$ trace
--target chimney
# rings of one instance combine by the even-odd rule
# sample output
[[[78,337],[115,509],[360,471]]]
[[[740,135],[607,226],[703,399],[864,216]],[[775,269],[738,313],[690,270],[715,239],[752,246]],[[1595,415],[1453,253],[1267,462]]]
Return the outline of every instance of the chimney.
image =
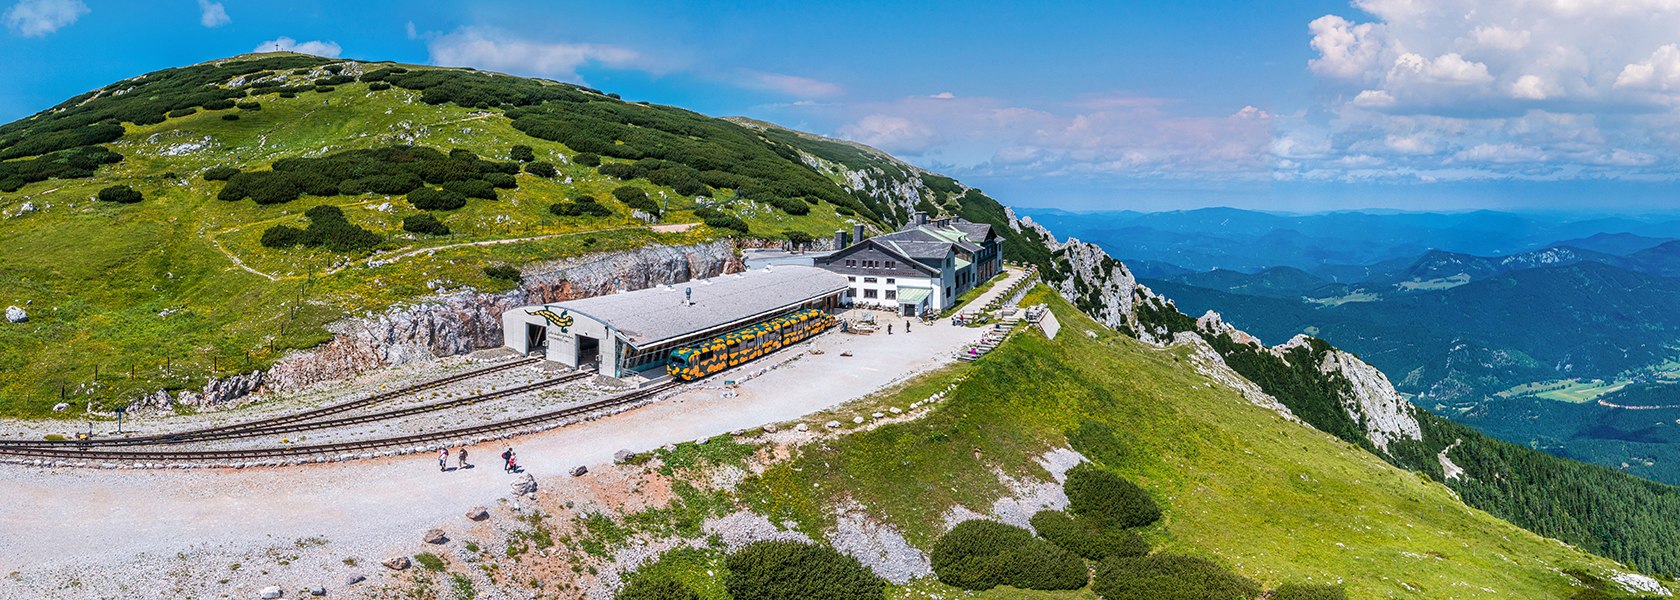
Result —
[[[914,225],[919,226],[926,225],[928,221],[928,216],[925,212],[917,211],[913,214],[913,218],[912,220]]]
[[[844,230],[837,230],[834,235],[834,249],[837,250],[843,249],[849,245],[848,243],[847,234]]]
[[[864,233],[865,229],[863,224],[859,223],[854,225],[853,230],[853,243],[860,242],[864,239]]]

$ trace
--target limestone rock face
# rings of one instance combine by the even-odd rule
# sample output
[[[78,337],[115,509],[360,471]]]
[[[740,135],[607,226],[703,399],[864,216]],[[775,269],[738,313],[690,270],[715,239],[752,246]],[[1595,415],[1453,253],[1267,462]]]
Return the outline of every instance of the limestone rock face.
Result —
[[[1351,386],[1351,397],[1343,397],[1344,408],[1356,423],[1360,423],[1371,442],[1385,452],[1392,441],[1403,439],[1421,440],[1421,428],[1415,416],[1416,407],[1400,395],[1382,372],[1352,355],[1340,350],[1333,350],[1325,354],[1320,366],[1322,372],[1339,374],[1348,380]]]
[[[129,410],[143,413],[151,411],[171,411],[178,405],[204,412],[233,408],[246,404],[250,396],[264,384],[267,375],[262,371],[254,371],[244,374],[236,374],[221,378],[211,378],[201,390],[184,390],[173,394],[162,390],[138,398],[129,405]]]
[[[1110,257],[1096,245],[1069,238],[1068,242],[1062,245],[1058,254],[1066,260],[1068,271],[1054,286],[1059,294],[1100,322],[1114,328],[1129,327],[1135,324],[1135,305],[1141,287],[1126,266]]]
[[[533,493],[537,490],[537,483],[531,474],[525,474],[515,479],[510,485],[510,489],[515,496]]]
[[[11,323],[22,323],[28,320],[27,312],[23,308],[16,306],[9,306],[5,311],[6,320]]]
[[[1217,336],[1222,334],[1227,336],[1238,343],[1259,347],[1263,346],[1259,339],[1223,321],[1222,316],[1213,310],[1209,310],[1201,317],[1197,319],[1197,329],[1211,335]]]

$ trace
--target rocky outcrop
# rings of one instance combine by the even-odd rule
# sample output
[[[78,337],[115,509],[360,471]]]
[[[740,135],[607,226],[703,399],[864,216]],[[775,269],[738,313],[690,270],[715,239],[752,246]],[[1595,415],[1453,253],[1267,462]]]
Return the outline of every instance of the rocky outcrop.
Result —
[[[1275,397],[1268,394],[1258,385],[1248,380],[1231,368],[1221,355],[1200,335],[1190,332],[1178,332],[1173,339],[1173,344],[1191,347],[1190,362],[1196,371],[1216,383],[1238,392],[1250,403],[1272,411],[1291,421],[1300,421],[1290,409]],[[1217,317],[1217,313],[1210,313]]]
[[[1135,324],[1135,307],[1141,287],[1127,268],[1120,262],[1110,257],[1096,245],[1069,238],[1068,242],[1062,245],[1057,254],[1063,270],[1062,279],[1053,284],[1057,292],[1096,320],[1114,328],[1133,328]]]
[[[1238,343],[1259,347],[1263,347],[1262,342],[1257,338],[1223,321],[1222,316],[1213,310],[1209,310],[1201,317],[1197,319],[1197,326],[1198,330],[1215,336],[1224,335]]]
[[[1418,440],[1422,438],[1421,428],[1415,416],[1417,408],[1399,394],[1385,375],[1375,367],[1346,352],[1332,348],[1325,354],[1319,367],[1321,372],[1339,375],[1348,381],[1351,389],[1343,398],[1343,407],[1354,421],[1361,424],[1368,439],[1378,448],[1387,453],[1389,443],[1400,439]]]
[[[27,312],[23,308],[16,306],[8,306],[5,311],[5,316],[8,323],[22,323],[28,320]]]
[[[266,373],[261,370],[243,374],[236,374],[221,378],[210,378],[203,388],[195,390],[182,390],[174,392],[162,390],[138,398],[129,405],[129,410],[142,414],[149,411],[173,411],[178,405],[196,411],[214,411],[242,405],[246,398],[258,390],[266,382]]]

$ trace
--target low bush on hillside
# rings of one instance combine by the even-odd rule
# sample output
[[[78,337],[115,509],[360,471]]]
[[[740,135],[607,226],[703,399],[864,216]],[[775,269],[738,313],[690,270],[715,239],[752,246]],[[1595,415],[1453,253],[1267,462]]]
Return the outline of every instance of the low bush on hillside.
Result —
[[[596,154],[588,152],[583,152],[572,157],[572,162],[583,166],[594,167],[599,167],[602,163],[600,156]]]
[[[419,194],[429,206],[416,206],[425,209],[456,204],[457,198],[436,196],[434,192],[421,192],[427,183],[451,186],[451,194],[462,196],[455,208],[463,207],[465,196],[494,198],[495,184],[509,185],[507,178],[518,171],[518,164],[482,160],[471,154],[458,152],[446,155],[432,148],[399,146],[385,148],[346,151],[318,158],[290,158],[276,161],[271,170],[239,173],[231,177],[218,195],[220,199],[234,201],[250,198],[261,205],[288,202],[305,195],[326,196],[345,194],[379,193],[388,195]]]
[[[496,189],[513,189],[517,187],[517,181],[515,176],[505,173],[498,172],[494,173],[488,173],[483,175],[483,180]]]
[[[1148,526],[1161,518],[1161,509],[1147,491],[1118,476],[1087,463],[1070,470],[1063,487],[1069,499],[1068,512],[1108,527],[1128,528]]]
[[[236,121],[240,120],[240,116],[237,114],[231,113],[221,115],[221,119],[225,121]]]
[[[323,205],[312,208],[304,214],[311,222],[305,230],[285,225],[277,225],[266,230],[261,237],[261,244],[267,247],[283,249],[301,245],[322,248],[341,253],[361,252],[371,250],[383,240],[378,234],[348,222],[342,210],[335,206]]]
[[[258,102],[252,101],[250,102],[241,102],[236,104],[236,107],[241,110],[252,111],[260,111],[264,107]]]
[[[1141,556],[1150,553],[1150,544],[1135,532],[1117,528],[1107,527],[1090,519],[1072,517],[1063,511],[1045,510],[1031,516],[1030,523],[1040,536],[1054,544],[1079,556],[1093,561],[1113,557]]]
[[[213,167],[205,171],[202,176],[205,181],[226,181],[241,172],[238,168],[226,166]]]
[[[127,204],[137,203],[143,200],[142,193],[126,185],[115,185],[101,189],[97,194],[97,198],[102,201]]]
[[[987,520],[971,520],[959,524],[936,542],[931,555],[932,567],[940,582],[959,588],[980,591],[1003,585],[1026,589],[1049,590],[1069,590],[1084,587],[1087,582],[1087,568],[1085,562],[1071,553],[1043,539],[1036,538],[1025,529]]]
[[[792,541],[765,541],[747,545],[726,558],[725,588],[734,599],[862,600],[878,600],[884,598],[886,583],[854,558],[840,553],[831,547]]]
[[[526,164],[524,167],[525,172],[535,176],[548,178],[556,176],[558,172],[557,168],[551,163],[544,161],[536,161]]]
[[[74,179],[92,176],[99,166],[122,161],[122,155],[112,152],[101,146],[88,146],[53,152],[39,157],[0,162],[0,192],[13,192],[27,184],[50,179]]]
[[[516,282],[522,281],[522,274],[518,269],[507,265],[495,265],[482,268],[486,276],[492,279]]]
[[[533,148],[528,145],[518,144],[512,146],[510,150],[509,157],[511,160],[528,163],[536,159]]]
[[[744,235],[749,234],[749,228],[745,221],[734,215],[729,214],[710,207],[701,207],[694,211],[696,216],[700,217],[707,226],[722,229],[729,229]]]
[[[616,199],[630,207],[654,215],[659,215],[661,212],[659,204],[651,199],[644,190],[633,186],[621,186],[613,190],[613,195]]]
[[[602,217],[612,215],[613,211],[608,207],[599,203],[597,199],[588,195],[579,195],[570,202],[562,202],[550,206],[550,212],[559,216],[591,216]]]
[[[645,179],[656,184],[669,187],[678,193],[687,196],[708,195],[711,190],[701,178],[701,172],[687,165],[670,161],[655,159],[645,159],[630,163],[613,163],[600,166],[599,172],[622,180]]]
[[[1270,600],[1348,600],[1347,592],[1340,586],[1325,584],[1309,584],[1287,583],[1275,589],[1270,596]]]
[[[333,86],[329,86],[319,85],[315,87],[314,86],[313,91],[320,93],[329,93],[335,91],[336,88]]]
[[[207,111],[222,110],[234,108],[236,104],[234,100],[225,98],[217,99],[205,102],[202,107]]]
[[[192,115],[199,111],[195,108],[189,107],[170,111],[167,116],[171,118],[178,118]]]
[[[391,89],[391,84],[384,82],[373,82],[368,84],[368,89],[371,91],[382,91]]]
[[[1098,563],[1091,589],[1104,600],[1227,600],[1250,599],[1259,596],[1260,588],[1256,582],[1235,574],[1209,560],[1181,555],[1157,554],[1151,556],[1111,558]]]
[[[447,226],[436,219],[433,215],[426,213],[421,213],[403,217],[402,226],[404,231],[428,235],[447,235],[452,232]]]
[[[409,201],[415,208],[423,210],[455,210],[466,206],[467,202],[466,196],[454,190],[423,187],[409,193],[407,197]]]
[[[638,576],[633,578],[614,596],[615,600],[701,600],[702,596],[682,583],[665,574],[655,576]]]

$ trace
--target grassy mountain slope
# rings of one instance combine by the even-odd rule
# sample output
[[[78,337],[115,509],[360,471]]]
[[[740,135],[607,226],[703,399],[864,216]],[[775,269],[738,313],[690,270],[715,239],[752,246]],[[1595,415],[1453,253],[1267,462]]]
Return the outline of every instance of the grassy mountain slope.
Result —
[[[512,283],[488,278],[481,268],[496,264],[524,265],[589,252],[710,239],[740,231],[702,226],[688,233],[654,233],[612,194],[621,185],[639,188],[667,210],[662,223],[718,222],[707,210],[739,218],[753,236],[779,238],[790,230],[821,238],[855,220],[877,224],[877,217],[830,177],[803,164],[793,149],[733,123],[674,108],[629,103],[587,88],[478,72],[269,54],[240,57],[126,79],[0,129],[0,306],[26,308],[30,322],[0,327],[0,416],[44,416],[57,401],[113,406],[144,392],[201,386],[207,377],[262,368],[287,351],[329,340],[325,324],[447,289],[507,290]],[[458,210],[431,211],[452,233],[440,236],[404,232],[402,218],[422,213],[400,194],[330,192],[273,204],[217,199],[224,183],[203,178],[215,166],[263,175],[277,161],[406,145],[448,152],[459,149],[518,170],[509,157],[513,145],[531,146],[534,159],[557,166],[554,177],[521,173],[492,200],[474,199]],[[276,224],[305,228],[304,212],[317,205],[339,206],[351,225],[372,231],[380,242],[364,251],[264,247],[260,237]],[[584,194],[598,199],[607,216],[559,216],[549,206]],[[145,197],[134,205],[94,200],[101,188],[127,184]],[[583,165],[585,151],[601,156],[600,168]]]
[[[1606,576],[1614,567],[1606,561],[1528,533],[1459,502],[1451,490],[1424,477],[1398,469],[1354,445],[1285,419],[1196,374],[1186,349],[1157,350],[1091,321],[1042,287],[1027,300],[1049,303],[1064,327],[1054,341],[1031,329],[975,364],[917,383],[881,404],[903,406],[962,378],[960,386],[927,417],[804,447],[796,457],[742,486],[745,501],[774,520],[794,519],[808,533],[819,534],[832,523],[834,505],[854,501],[904,531],[912,543],[926,550],[941,532],[945,514],[958,504],[984,514],[1008,490],[997,476],[1046,477],[1032,457],[1068,444],[1099,464],[1143,485],[1160,501],[1168,516],[1145,533],[1158,549],[1210,557],[1272,587],[1284,582],[1345,582],[1352,598],[1563,598],[1579,587],[1565,569]],[[996,589],[980,598],[1087,598],[1090,592],[1038,593]],[[918,584],[896,591],[897,597],[950,597],[951,588]],[[1116,436],[1090,435],[1093,423],[1112,427]]]

